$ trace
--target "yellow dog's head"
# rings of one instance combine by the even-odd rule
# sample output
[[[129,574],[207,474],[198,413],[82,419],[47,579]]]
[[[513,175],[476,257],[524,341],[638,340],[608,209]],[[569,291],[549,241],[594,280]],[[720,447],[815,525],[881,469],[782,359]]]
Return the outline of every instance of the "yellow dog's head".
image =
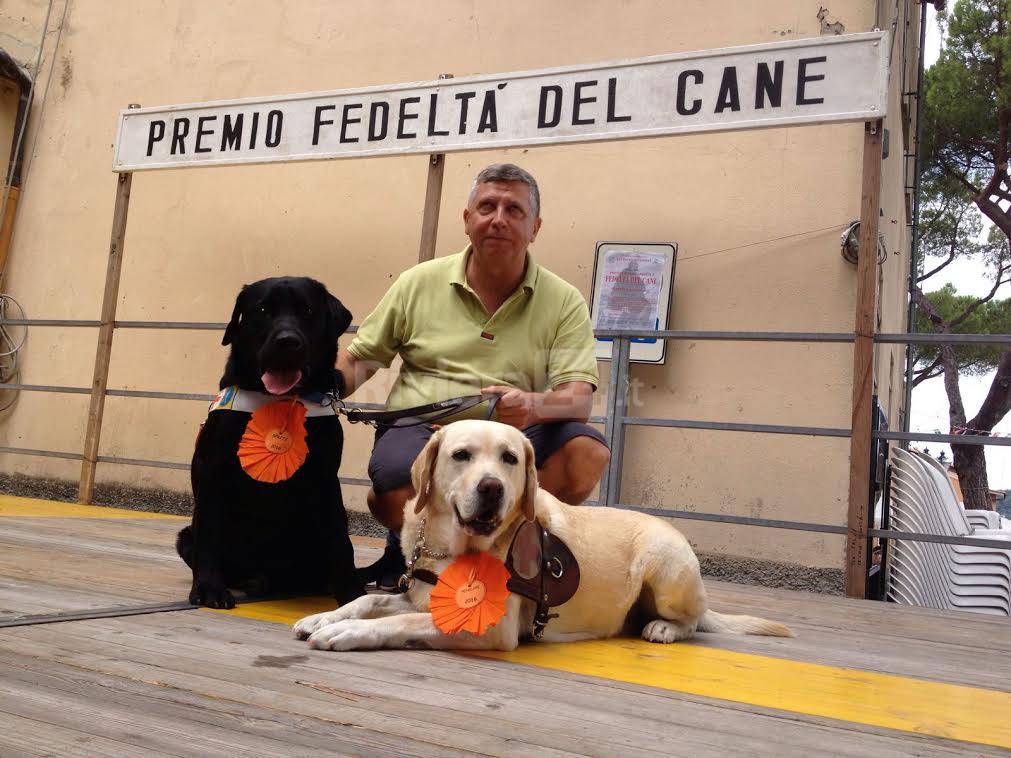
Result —
[[[529,520],[534,519],[534,506],[538,485],[534,450],[529,440],[517,428],[491,421],[465,420],[453,423],[435,432],[414,463],[412,469],[412,481],[416,491],[415,512],[419,513],[426,508],[433,514],[451,510],[459,528],[472,537],[493,537],[503,525],[511,523],[520,512]]]

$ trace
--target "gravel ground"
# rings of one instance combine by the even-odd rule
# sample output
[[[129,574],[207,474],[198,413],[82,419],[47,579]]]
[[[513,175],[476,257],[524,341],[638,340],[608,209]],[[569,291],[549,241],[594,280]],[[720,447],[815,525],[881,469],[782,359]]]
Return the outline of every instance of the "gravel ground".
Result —
[[[841,569],[811,568],[798,565],[708,553],[698,553],[703,575],[712,578],[731,582],[838,595],[843,595],[844,575]],[[97,484],[95,494],[95,504],[99,505],[179,515],[192,515],[193,503],[190,493],[164,489],[142,488],[116,484]],[[77,493],[77,481],[38,478],[17,474],[0,473],[0,493],[4,494],[76,503]],[[352,535],[385,537],[385,530],[367,514],[349,510],[349,528]]]

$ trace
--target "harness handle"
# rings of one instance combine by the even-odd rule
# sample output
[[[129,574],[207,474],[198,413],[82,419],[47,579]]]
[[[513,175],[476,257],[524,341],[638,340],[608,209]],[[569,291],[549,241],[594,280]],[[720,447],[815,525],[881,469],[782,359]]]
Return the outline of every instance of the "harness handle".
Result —
[[[403,428],[434,423],[485,402],[489,404],[484,420],[491,420],[501,396],[497,394],[479,394],[452,398],[434,403],[397,410],[371,411],[344,408],[343,403],[336,404],[337,411],[345,415],[350,423],[364,423],[379,428]]]

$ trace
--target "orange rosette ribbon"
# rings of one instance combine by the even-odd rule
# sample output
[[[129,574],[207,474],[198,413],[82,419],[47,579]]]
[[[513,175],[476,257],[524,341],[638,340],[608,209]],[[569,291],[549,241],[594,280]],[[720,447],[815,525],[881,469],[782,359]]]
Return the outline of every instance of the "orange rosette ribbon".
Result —
[[[480,636],[504,616],[506,603],[509,593],[506,586],[509,575],[504,563],[487,553],[463,554],[441,573],[436,586],[430,594],[430,609],[434,624],[445,634],[453,634],[464,631]]]
[[[238,456],[242,467],[250,477],[262,482],[275,483],[289,479],[302,465],[307,457],[308,449],[306,442],[305,407],[299,402],[294,400],[270,403],[262,406],[252,414],[238,448]]]

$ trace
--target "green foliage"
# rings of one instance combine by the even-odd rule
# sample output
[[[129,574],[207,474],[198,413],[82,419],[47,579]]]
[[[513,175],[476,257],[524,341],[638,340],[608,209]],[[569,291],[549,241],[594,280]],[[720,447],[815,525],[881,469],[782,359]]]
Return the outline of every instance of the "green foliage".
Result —
[[[987,274],[995,278],[1010,261],[1007,240],[997,227],[991,225],[986,235],[984,217],[961,189],[944,178],[925,178],[921,185],[921,202],[919,232],[918,278],[928,275],[943,263],[961,259],[971,259],[983,266]]]
[[[1007,175],[1007,133],[1001,133],[1002,120],[1006,125],[1011,104],[1011,72],[1005,62],[1011,62],[1011,18],[1008,0],[957,0],[949,15],[941,20],[948,33],[939,59],[924,75],[924,124],[921,151],[921,212],[919,226],[918,286],[925,290],[931,275],[957,259],[970,259],[982,265],[994,284],[1007,280],[1011,262],[1005,221],[1008,211],[991,203],[986,212],[994,226],[986,227],[978,194],[995,176]],[[1011,333],[1011,301],[960,295],[951,284],[926,294],[936,312],[934,321],[920,307],[914,331],[963,333]],[[995,369],[1008,348],[999,344],[956,347],[960,374],[979,375]],[[939,347],[921,346],[914,352],[917,370],[922,371],[932,366],[939,356]]]
[[[1002,300],[993,300],[982,304],[960,325],[950,330],[953,333],[1006,334],[1011,333],[1011,298]],[[996,368],[1007,349],[1005,345],[967,345],[955,347],[955,352],[959,365],[959,373],[965,375],[982,375]],[[980,298],[968,295],[959,295],[953,285],[947,283],[942,289],[927,294],[937,310],[939,316],[947,322],[952,320],[964,312]],[[917,369],[923,369],[930,365],[939,356],[939,347],[930,345],[917,346],[914,353]],[[917,310],[916,332],[934,332],[932,322],[922,310]]]
[[[1011,61],[1011,40],[1008,33],[1011,22],[1008,0],[957,0],[947,21],[947,35],[940,58],[924,75],[924,140],[921,148],[925,177],[939,180],[946,166],[978,186],[988,180],[993,171],[999,142],[999,114],[1011,105],[1011,81],[1006,62]]]

